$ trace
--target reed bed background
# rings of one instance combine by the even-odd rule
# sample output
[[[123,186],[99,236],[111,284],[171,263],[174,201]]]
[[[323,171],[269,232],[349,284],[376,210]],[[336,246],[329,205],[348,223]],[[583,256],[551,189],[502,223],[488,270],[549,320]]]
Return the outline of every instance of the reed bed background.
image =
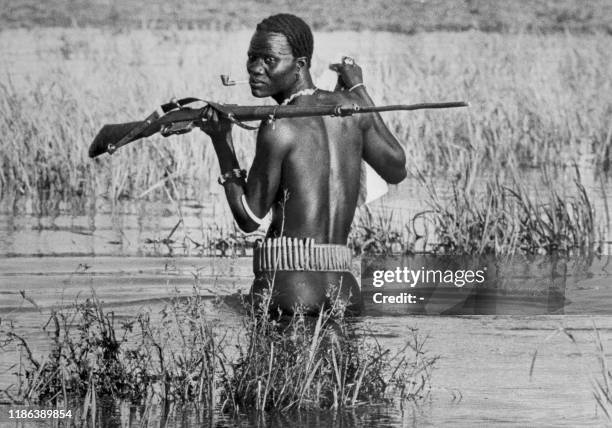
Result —
[[[179,187],[181,198],[200,199],[216,186],[214,179],[218,174],[215,156],[206,136],[198,132],[177,138],[157,138],[134,144],[113,156],[93,161],[87,158],[87,146],[103,123],[137,120],[173,96],[197,96],[222,102],[257,103],[245,87],[223,88],[217,75],[229,72],[236,76],[244,75],[243,64],[250,32],[172,31],[153,32],[144,30],[115,33],[109,30],[37,29],[4,31],[0,48],[5,58],[0,94],[1,158],[0,191],[3,198],[21,195],[39,200],[67,200],[91,192],[113,199],[141,197],[152,200],[166,197],[163,184],[171,177]],[[509,169],[572,164],[609,166],[612,104],[612,61],[607,53],[610,35],[443,33],[408,35],[384,33],[346,33],[317,34],[313,72],[316,77],[342,53],[354,55],[365,70],[365,80],[377,103],[393,103],[465,99],[472,105],[468,110],[386,114],[386,119],[405,147],[409,158],[408,171],[420,170],[426,175],[462,173],[463,166],[478,161],[480,172],[498,174]],[[241,161],[247,165],[252,157],[254,134],[236,129],[235,139]]]
[[[501,256],[511,256],[517,253],[533,255],[562,254],[568,256],[589,255],[604,237],[597,234],[592,204],[582,183],[577,165],[573,173],[573,189],[567,189],[545,174],[545,185],[532,196],[520,178],[515,176],[509,184],[503,184],[499,176],[484,181],[484,191],[475,190],[474,171],[467,171],[463,179],[453,184],[452,195],[449,202],[441,200],[434,188],[421,176],[422,182],[429,188],[431,209],[417,215],[433,225],[437,238],[436,251],[452,254],[489,254]]]

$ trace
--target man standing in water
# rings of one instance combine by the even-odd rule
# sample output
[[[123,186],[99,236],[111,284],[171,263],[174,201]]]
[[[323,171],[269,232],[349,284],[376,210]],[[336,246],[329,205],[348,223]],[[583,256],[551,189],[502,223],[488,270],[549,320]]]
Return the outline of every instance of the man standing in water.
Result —
[[[337,296],[358,311],[361,301],[357,280],[350,272],[350,251],[346,246],[359,195],[362,158],[388,183],[400,183],[406,175],[404,151],[377,113],[359,115],[344,118],[328,117],[289,118],[261,122],[257,138],[255,156],[248,175],[241,169],[234,152],[230,121],[221,119],[211,110],[202,129],[211,137],[220,164],[222,184],[233,215],[240,228],[248,233],[256,230],[267,213],[272,209],[272,221],[265,240],[254,252],[255,279],[251,292],[255,297],[270,288],[273,306],[289,313],[299,304],[310,312],[315,312]],[[265,18],[257,27],[249,46],[247,67],[252,95],[259,98],[271,97],[280,105],[332,105],[345,104],[374,105],[362,80],[362,70],[349,58],[330,67],[339,74],[339,89],[331,93],[314,87],[310,71],[313,48],[313,37],[309,26],[298,17],[286,13]]]

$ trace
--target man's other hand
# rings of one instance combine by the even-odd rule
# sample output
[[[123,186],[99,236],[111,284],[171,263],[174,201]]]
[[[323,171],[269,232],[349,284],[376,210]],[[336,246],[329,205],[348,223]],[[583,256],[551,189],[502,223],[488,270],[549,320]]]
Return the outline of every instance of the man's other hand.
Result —
[[[362,68],[351,59],[350,61],[344,60],[340,63],[330,64],[329,68],[337,73],[338,73],[338,82],[335,90],[344,90],[349,89],[358,84],[363,83]]]

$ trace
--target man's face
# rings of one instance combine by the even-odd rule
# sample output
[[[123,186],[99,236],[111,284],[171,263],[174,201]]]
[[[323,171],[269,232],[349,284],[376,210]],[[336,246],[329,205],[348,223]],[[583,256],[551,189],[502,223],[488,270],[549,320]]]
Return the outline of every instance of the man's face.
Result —
[[[296,60],[293,55],[291,47],[283,34],[266,32],[256,32],[251,40],[248,53],[247,68],[249,75],[249,82],[252,93],[255,97],[261,98],[275,95],[286,91],[292,87],[296,82]]]

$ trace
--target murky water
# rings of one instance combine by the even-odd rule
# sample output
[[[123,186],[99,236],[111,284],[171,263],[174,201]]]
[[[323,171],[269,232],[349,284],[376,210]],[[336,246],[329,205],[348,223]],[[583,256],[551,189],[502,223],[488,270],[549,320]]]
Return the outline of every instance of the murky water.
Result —
[[[144,201],[110,201],[101,197],[92,196],[77,207],[66,204],[60,204],[49,211],[43,204],[37,204],[30,200],[0,201],[0,255],[17,256],[75,256],[86,255],[107,256],[214,255],[233,255],[232,249],[226,252],[207,247],[219,244],[219,238],[234,234],[236,230],[224,196],[218,193],[210,193],[197,200],[186,200],[173,203],[152,203]],[[430,209],[428,192],[419,181],[413,178],[409,178],[397,186],[391,186],[387,194],[369,205],[371,210],[386,215],[392,212],[396,229],[402,230],[416,214]],[[596,214],[596,235],[602,239],[600,251],[605,255],[612,255],[612,224],[607,225],[606,208],[610,203],[608,195],[612,194],[612,178],[602,179],[591,169],[584,169],[582,179]],[[452,193],[447,179],[440,178],[432,182],[440,198],[449,198]],[[524,171],[528,182],[533,183],[531,191],[534,198],[538,197],[537,184],[540,178],[537,172]],[[422,224],[414,223],[415,233],[423,234]],[[417,246],[416,251],[427,251],[431,247],[424,247],[422,240]],[[250,236],[249,240],[254,241],[262,236],[263,231]],[[238,237],[232,244],[245,244]]]
[[[572,426],[598,423],[595,404],[591,395],[590,375],[598,372],[594,356],[593,321],[599,328],[608,346],[612,319],[605,316],[576,315],[570,316],[471,316],[464,317],[400,316],[376,312],[371,303],[359,323],[367,324],[385,348],[397,349],[402,346],[412,327],[417,327],[422,334],[429,336],[427,350],[441,357],[432,379],[433,389],[431,399],[417,409],[410,409],[402,416],[398,410],[390,411],[378,426],[433,425],[473,426],[477,424],[541,425]],[[1,284],[0,317],[14,321],[17,329],[32,341],[37,352],[42,352],[47,339],[41,328],[49,308],[74,301],[77,296],[87,296],[93,288],[106,307],[120,315],[131,315],[142,309],[159,310],[176,291],[190,293],[194,282],[192,273],[197,272],[204,296],[212,298],[247,290],[250,282],[250,261],[243,259],[232,259],[109,257],[55,257],[31,258],[19,257],[0,260]],[[596,296],[610,286],[608,267],[601,263],[594,263],[587,271],[568,279],[568,299],[578,302],[581,292]],[[241,314],[230,306],[221,304],[211,315],[220,329],[239,327]],[[13,353],[3,353],[0,359],[1,372],[0,383],[5,386],[12,380],[6,371],[15,362]],[[560,327],[568,328],[578,341],[577,347],[561,334],[552,334]],[[531,359],[536,349],[538,353],[533,375],[529,376]],[[20,290],[37,302],[38,308],[22,298]],[[361,419],[363,426],[377,426],[371,419]]]
[[[359,321],[373,331],[385,348],[400,349],[414,326],[429,337],[427,348],[431,354],[441,356],[432,377],[433,390],[430,399],[418,407],[369,411],[348,415],[350,423],[325,414],[306,414],[297,426],[311,426],[314,417],[322,424],[376,426],[451,425],[455,426],[496,425],[524,426],[528,424],[556,426],[598,425],[602,422],[591,392],[591,378],[599,376],[595,353],[593,323],[600,329],[606,345],[610,345],[612,324],[612,264],[606,255],[588,260],[564,261],[562,270],[543,259],[517,259],[499,271],[504,281],[497,284],[494,313],[503,315],[472,315],[482,313],[469,309],[460,316],[425,316],[412,313],[405,306],[373,304],[371,288],[365,287],[366,311]],[[34,344],[35,352],[44,353],[48,339],[42,328],[50,308],[68,304],[94,291],[108,309],[127,316],[142,310],[158,311],[175,292],[191,293],[196,275],[202,292],[211,302],[211,317],[220,328],[235,329],[240,325],[241,313],[230,303],[212,304],[217,298],[248,291],[252,275],[250,259],[229,248],[225,257],[201,257],[222,254],[216,238],[231,231],[226,208],[217,195],[211,195],[206,204],[183,200],[179,205],[124,202],[113,205],[102,200],[93,201],[81,214],[69,207],[47,216],[29,214],[37,211],[23,201],[10,207],[4,206],[0,221],[0,318],[14,321],[17,330]],[[392,190],[379,206],[399,208],[400,221],[425,208],[425,197],[414,182],[408,182]],[[0,358],[0,386],[5,387],[12,382],[11,367],[17,360],[15,352],[3,352]],[[426,313],[443,314],[453,303],[444,304],[444,298],[430,304]],[[561,327],[567,328],[579,343],[575,346],[562,334],[554,334]],[[537,349],[538,355],[531,378],[529,374],[532,357]],[[22,297],[22,292],[36,303],[37,307]],[[6,412],[2,412],[0,423],[6,423]],[[217,421],[220,426],[234,423]]]
[[[612,310],[612,269],[606,257],[568,268],[564,278],[566,303],[558,313],[570,315],[522,316],[426,316],[403,314],[395,308],[382,308],[366,300],[366,314],[358,320],[374,333],[385,348],[400,349],[414,326],[428,338],[428,353],[441,356],[432,378],[433,389],[430,399],[417,407],[358,412],[343,422],[351,426],[414,426],[432,425],[473,426],[477,424],[520,426],[560,426],[597,425],[601,423],[591,391],[590,377],[599,375],[595,355],[593,323],[600,329],[606,345],[610,345],[612,317],[602,315]],[[88,296],[92,289],[108,309],[126,317],[142,310],[158,311],[176,291],[184,293],[191,292],[196,274],[202,292],[211,302],[211,316],[220,329],[235,329],[240,325],[241,313],[229,303],[212,304],[217,296],[229,296],[239,291],[246,292],[250,284],[251,264],[249,258],[153,257],[96,256],[82,255],[33,257],[23,256],[0,259],[0,318],[14,322],[18,332],[24,334],[34,345],[35,352],[44,352],[48,338],[41,329],[49,309]],[[541,269],[527,266],[513,272],[517,281],[534,285],[547,281]],[[12,380],[9,367],[16,362],[16,353],[4,352],[0,358],[0,385],[7,386]],[[344,426],[341,420],[330,415],[306,413],[296,426],[311,426],[315,418],[320,423]],[[575,346],[562,334],[554,334],[561,327],[567,328],[579,343]],[[538,350],[532,378],[529,374],[532,356]],[[37,306],[22,298],[22,292],[35,301]],[[56,253],[62,253],[61,246],[56,246]],[[6,423],[6,411],[0,421]],[[216,421],[221,426],[231,422]],[[69,234],[58,229],[57,234]],[[281,419],[272,422],[282,425]],[[509,303],[502,299],[499,304]]]

